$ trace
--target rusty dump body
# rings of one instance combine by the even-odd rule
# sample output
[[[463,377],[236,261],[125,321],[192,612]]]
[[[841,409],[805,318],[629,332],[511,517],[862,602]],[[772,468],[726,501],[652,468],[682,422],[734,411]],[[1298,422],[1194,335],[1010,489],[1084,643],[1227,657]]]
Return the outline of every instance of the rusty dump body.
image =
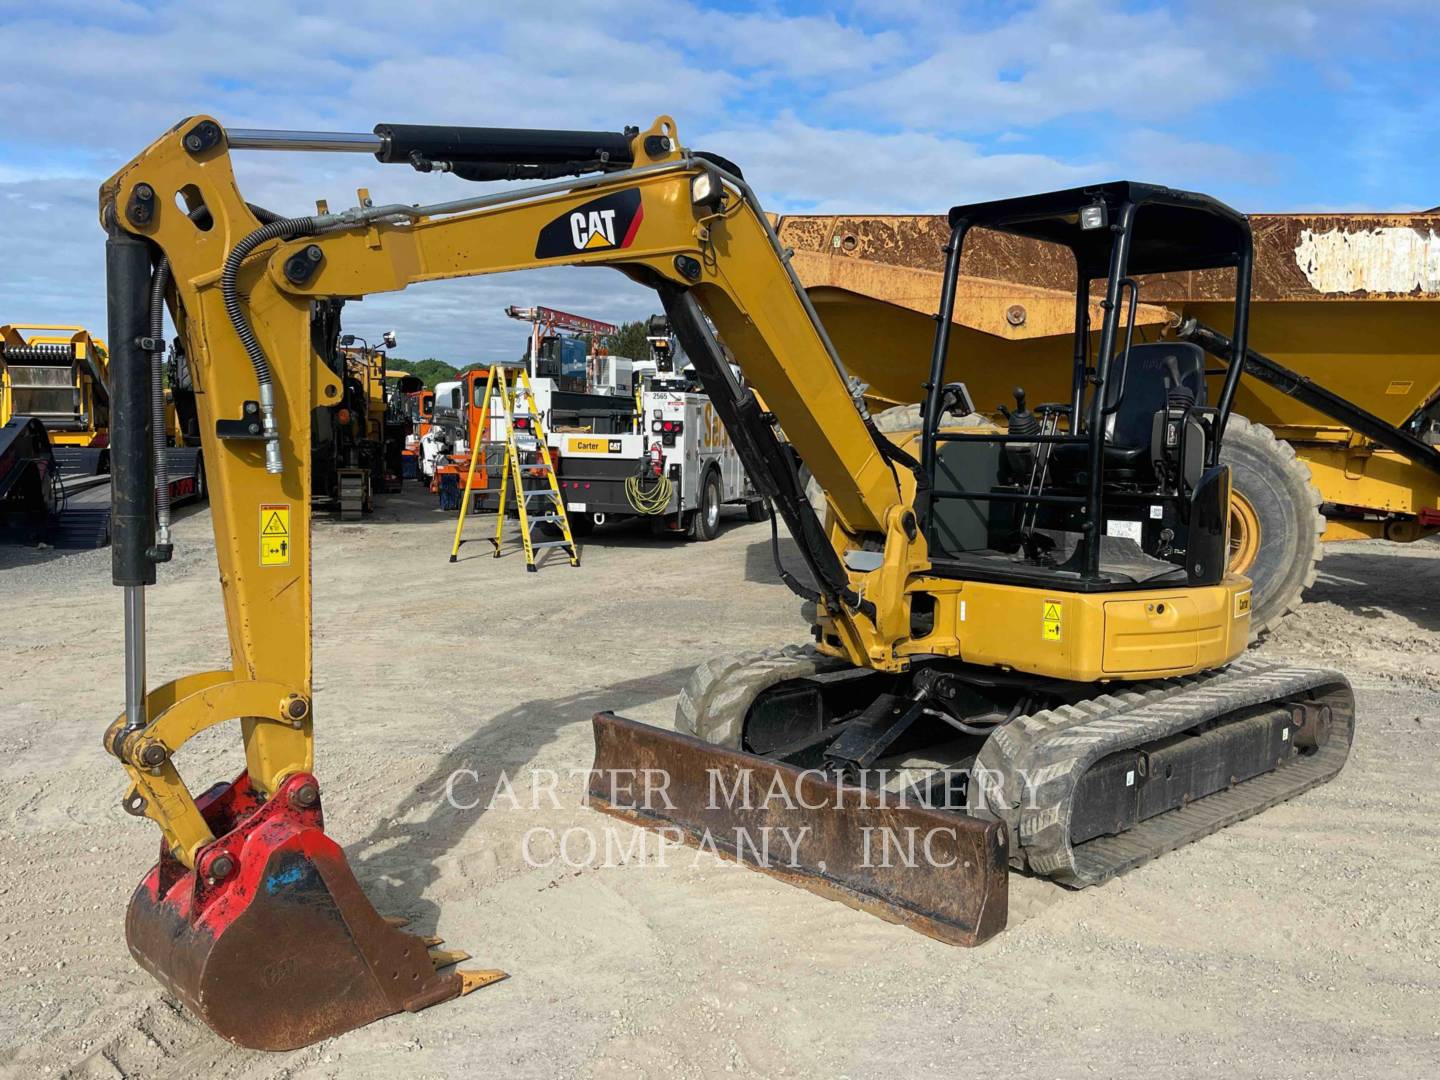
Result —
[[[1440,399],[1440,245],[1440,212],[1251,215],[1256,261],[1250,324],[1250,347],[1393,425],[1401,426]],[[791,215],[777,218],[777,231],[845,364],[868,384],[877,404],[914,402],[923,395],[949,226],[944,215]],[[1075,271],[1066,251],[1033,241],[976,230],[969,240],[958,289],[947,379],[965,381],[982,412],[1008,401],[1013,385],[1024,385],[1033,403],[1066,399]],[[1255,379],[1243,379],[1234,410],[1291,443],[1307,463],[1325,502],[1384,514],[1417,515],[1440,508],[1440,476],[1356,437],[1345,425]],[[1137,339],[1154,340],[1177,315],[1224,327],[1231,318],[1233,275],[1226,270],[1152,276],[1141,281]],[[1098,291],[1091,324],[1099,325]]]

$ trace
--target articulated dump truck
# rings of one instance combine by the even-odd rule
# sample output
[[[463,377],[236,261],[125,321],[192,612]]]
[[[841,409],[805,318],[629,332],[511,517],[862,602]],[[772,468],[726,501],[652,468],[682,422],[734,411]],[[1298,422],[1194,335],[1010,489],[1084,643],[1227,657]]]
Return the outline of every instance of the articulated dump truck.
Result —
[[[1263,634],[1295,608],[1314,579],[1323,541],[1374,538],[1408,542],[1440,529],[1440,259],[1440,208],[1420,214],[1251,215],[1256,257],[1246,377],[1239,386],[1223,454],[1232,471],[1231,568],[1254,581],[1253,633]],[[847,368],[866,383],[875,409],[922,399],[950,228],[944,216],[795,216],[779,217],[776,230]],[[957,289],[947,379],[965,381],[980,412],[995,413],[1021,387],[1031,403],[1062,401],[1070,394],[1068,355],[1075,316],[1075,265],[1054,245],[978,231],[970,242]],[[1230,324],[1233,307],[1230,282],[1215,270],[1149,276],[1139,280],[1136,334],[1141,341],[1187,335],[1209,350],[1225,343],[1207,328]],[[1096,335],[1102,322],[1097,282],[1090,319]],[[1225,366],[1214,360],[1208,373],[1213,389]]]

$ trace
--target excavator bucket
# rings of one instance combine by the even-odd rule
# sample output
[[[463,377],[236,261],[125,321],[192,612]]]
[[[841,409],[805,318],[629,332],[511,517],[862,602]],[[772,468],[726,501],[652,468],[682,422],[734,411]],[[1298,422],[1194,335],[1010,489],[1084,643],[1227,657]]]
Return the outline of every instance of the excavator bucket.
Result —
[[[896,795],[842,783],[822,772],[716,746],[686,735],[637,723],[608,712],[594,716],[595,757],[588,787],[588,803],[600,811],[752,867],[780,879],[955,945],[977,946],[1006,927],[1009,853],[1005,825],[924,806]]]
[[[441,972],[438,968],[468,958],[465,953],[430,949],[438,940],[416,937],[397,929],[403,920],[381,917],[363,894],[340,847],[325,834],[315,778],[304,774],[291,777],[272,800],[261,801],[243,773],[234,783],[216,785],[196,802],[218,840],[204,849],[198,874],[165,852],[131,897],[126,920],[127,943],[134,958],[219,1035],[248,1048],[277,1051],[299,1048],[400,1011],[418,1011],[506,977],[503,972]]]

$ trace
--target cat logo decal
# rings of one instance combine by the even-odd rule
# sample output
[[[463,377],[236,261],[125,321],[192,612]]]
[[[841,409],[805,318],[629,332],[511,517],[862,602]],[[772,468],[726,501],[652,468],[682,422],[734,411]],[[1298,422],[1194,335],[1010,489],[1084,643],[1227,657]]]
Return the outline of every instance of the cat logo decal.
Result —
[[[548,223],[540,232],[535,249],[536,259],[558,258],[586,252],[628,248],[633,242],[644,215],[639,189],[631,188],[610,194],[582,205]]]

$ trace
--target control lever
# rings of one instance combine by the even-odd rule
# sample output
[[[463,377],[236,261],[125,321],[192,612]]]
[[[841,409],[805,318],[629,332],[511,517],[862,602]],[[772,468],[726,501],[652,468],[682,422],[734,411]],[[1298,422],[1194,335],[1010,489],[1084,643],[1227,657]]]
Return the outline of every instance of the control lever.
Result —
[[[1017,406],[1013,411],[1002,404],[996,408],[1007,419],[1009,434],[1019,436],[1029,436],[1037,434],[1040,428],[1039,419],[1026,408],[1026,393],[1023,387],[1016,386],[1012,392]]]
[[[1203,469],[1204,429],[1192,413],[1196,403],[1196,392],[1183,382],[1176,358],[1172,355],[1164,357],[1163,363],[1167,373],[1164,379],[1166,394],[1164,409],[1157,412],[1152,430],[1151,451],[1152,461],[1157,475],[1173,481],[1177,494],[1187,498],[1198,482]]]

